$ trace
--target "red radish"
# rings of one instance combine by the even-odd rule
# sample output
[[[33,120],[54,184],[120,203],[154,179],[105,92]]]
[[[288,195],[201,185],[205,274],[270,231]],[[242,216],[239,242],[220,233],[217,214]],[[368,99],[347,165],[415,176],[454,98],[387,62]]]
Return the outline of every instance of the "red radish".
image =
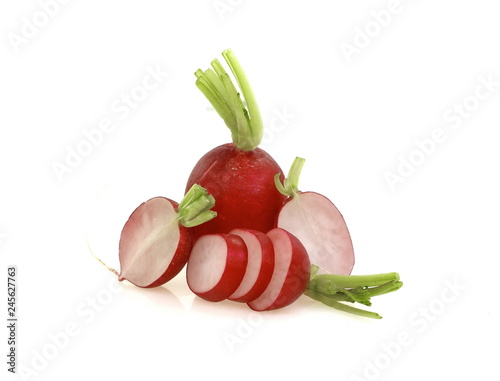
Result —
[[[221,301],[228,298],[239,286],[244,276],[248,260],[247,248],[242,238],[236,235],[230,234],[210,234],[200,237],[194,244],[187,266],[186,275],[188,285],[192,292],[203,299],[214,302]]]
[[[264,232],[269,231],[273,226],[275,217],[286,197],[276,190],[273,179],[275,174],[282,172],[275,160],[267,153],[258,147],[263,137],[263,125],[259,110],[249,83],[240,65],[231,51],[227,50],[222,53],[237,81],[247,106],[246,108],[230,78],[218,60],[212,60],[212,68],[204,72],[199,70],[195,73],[197,78],[196,84],[211,103],[231,131],[233,142],[219,146],[208,152],[197,162],[187,182],[186,190],[196,183],[206,188],[218,202],[214,209],[218,214],[218,218],[193,229],[196,237],[210,233],[227,233],[234,228],[246,228]]]
[[[277,175],[275,179],[276,185],[281,192],[289,197],[282,207],[277,218],[276,226],[285,229],[297,237],[305,247],[312,263],[328,273],[346,275],[351,273],[354,263],[354,251],[349,231],[342,215],[333,203],[323,195],[313,192],[302,192],[298,190],[298,182],[301,170],[305,160],[301,158],[296,158],[283,185]]]
[[[164,197],[155,197],[143,203],[133,211],[122,230],[119,245],[119,254],[121,269],[119,280],[127,280],[139,287],[154,287],[164,284],[180,272],[187,262],[192,246],[192,239],[188,227],[210,220],[217,215],[209,209],[214,205],[214,200],[200,185],[194,185],[179,204],[172,200]]]
[[[274,249],[271,239],[264,233],[248,229],[232,229],[230,233],[241,237],[245,243],[248,253],[248,262],[243,280],[236,291],[227,298],[230,300],[246,303],[255,299],[262,294],[270,282],[274,268]]]
[[[256,299],[247,303],[250,308],[257,311],[273,310],[287,306],[297,300],[304,292],[307,288],[310,276],[311,264],[306,249],[298,239],[290,233],[283,229],[279,228],[275,228],[267,233],[273,244],[275,255],[275,266],[271,280],[265,291]]]

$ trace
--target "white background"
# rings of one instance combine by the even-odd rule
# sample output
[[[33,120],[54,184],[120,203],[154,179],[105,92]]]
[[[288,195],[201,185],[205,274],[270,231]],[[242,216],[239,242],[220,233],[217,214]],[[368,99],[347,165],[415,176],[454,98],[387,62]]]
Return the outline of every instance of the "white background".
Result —
[[[500,204],[499,170],[500,38],[499,8],[494,1],[256,1],[72,1],[62,4],[43,1],[1,2],[0,23],[3,36],[0,48],[0,163],[2,182],[0,204],[1,283],[5,286],[8,265],[17,265],[18,341],[17,375],[8,379],[51,380],[124,379],[284,379],[361,380],[484,379],[496,373],[497,358],[488,345],[499,341],[496,279]],[[232,48],[253,85],[267,129],[264,147],[287,171],[295,155],[306,158],[300,185],[301,190],[315,190],[329,197],[343,213],[350,229],[356,252],[355,275],[398,270],[405,285],[400,291],[374,299],[373,309],[385,317],[381,320],[360,319],[319,305],[304,297],[289,308],[259,315],[239,303],[208,303],[192,296],[182,274],[163,287],[147,291],[119,282],[89,252],[87,241],[101,259],[118,269],[117,234],[133,208],[150,197],[160,195],[181,200],[188,175],[198,158],[210,149],[230,140],[229,132],[194,84],[194,70],[204,68],[226,48]],[[67,155],[107,118],[115,125],[90,152],[58,179],[53,163],[66,164]],[[134,89],[143,98],[127,116],[112,107]],[[142,93],[137,89],[150,69],[168,73],[155,89]],[[2,380],[5,374],[8,330],[0,334]],[[6,287],[0,296],[1,316],[7,316]],[[403,180],[391,187],[386,178],[388,170]],[[459,117],[452,107],[463,107],[467,116]],[[415,142],[427,141],[427,155]],[[443,139],[431,145],[427,139],[438,135]],[[400,162],[411,159],[414,172]],[[481,83],[490,80],[490,93]]]

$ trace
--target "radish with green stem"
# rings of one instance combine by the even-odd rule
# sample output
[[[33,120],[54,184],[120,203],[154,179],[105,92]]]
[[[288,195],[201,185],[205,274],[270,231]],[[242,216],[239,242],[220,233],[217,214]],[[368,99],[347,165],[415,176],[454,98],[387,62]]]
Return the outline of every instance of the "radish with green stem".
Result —
[[[327,197],[315,192],[302,192],[298,190],[298,184],[300,173],[305,161],[304,159],[297,157],[293,163],[286,179],[282,182],[280,174],[276,174],[275,181],[277,189],[284,195],[288,197],[277,215],[276,226],[289,231],[299,239],[305,247],[312,262],[322,270],[328,273],[347,275],[351,273],[354,263],[354,251],[349,231],[342,215],[333,203]]]
[[[167,282],[180,272],[187,262],[192,246],[193,241],[189,229],[210,220],[216,216],[215,212],[210,209],[214,206],[215,200],[205,189],[196,184],[191,187],[179,205],[173,200],[163,197],[155,197],[143,203],[133,211],[122,230],[119,243],[119,255],[121,270],[119,274],[114,270],[110,269],[118,275],[120,281],[127,280],[137,286],[147,288],[159,286]]]
[[[245,228],[266,232],[272,229],[275,217],[285,198],[275,187],[273,178],[276,173],[281,173],[280,167],[270,155],[258,147],[263,137],[263,124],[255,98],[246,76],[232,51],[226,49],[222,54],[237,81],[243,99],[220,62],[216,59],[212,61],[212,69],[196,71],[196,85],[208,99],[230,130],[233,142],[221,145],[208,152],[197,162],[188,179],[186,190],[196,183],[204,187],[217,201],[214,210],[219,214],[217,218],[193,229],[196,237],[210,233],[227,233],[232,229]]]

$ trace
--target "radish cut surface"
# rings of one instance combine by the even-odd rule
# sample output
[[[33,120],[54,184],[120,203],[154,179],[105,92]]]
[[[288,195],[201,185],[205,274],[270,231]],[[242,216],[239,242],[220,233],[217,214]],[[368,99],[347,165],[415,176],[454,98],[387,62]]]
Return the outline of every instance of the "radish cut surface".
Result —
[[[194,245],[189,259],[186,272],[187,282],[189,287],[193,293],[206,300],[215,302],[227,299],[239,286],[244,276],[248,260],[247,249],[243,240],[238,236],[230,234],[208,234],[199,238]]]
[[[274,270],[274,250],[271,239],[264,233],[248,229],[234,229],[229,233],[240,236],[245,243],[248,253],[248,263],[244,277],[239,287],[228,299],[240,302],[248,302],[254,300],[263,293],[270,281]]]
[[[309,279],[311,265],[305,248],[297,238],[285,230],[276,227],[267,233],[273,244],[275,256],[275,264],[273,274],[270,282],[263,294],[251,302],[247,303],[250,308],[257,311],[271,310],[281,308],[291,304],[299,298],[306,290]]]
[[[191,246],[191,241],[186,228],[178,224],[176,211],[177,203],[164,197],[155,197],[143,203],[133,211],[122,230],[119,245],[119,255],[121,270],[119,280],[127,280],[140,287],[152,287],[164,283],[175,276],[185,265]]]
[[[314,192],[298,192],[293,197],[289,198],[280,211],[277,222],[277,226],[288,231],[297,237],[305,247],[312,263],[318,266],[325,271],[334,274],[347,275],[351,273],[354,263],[354,251],[349,231],[342,215],[332,202],[326,197]]]

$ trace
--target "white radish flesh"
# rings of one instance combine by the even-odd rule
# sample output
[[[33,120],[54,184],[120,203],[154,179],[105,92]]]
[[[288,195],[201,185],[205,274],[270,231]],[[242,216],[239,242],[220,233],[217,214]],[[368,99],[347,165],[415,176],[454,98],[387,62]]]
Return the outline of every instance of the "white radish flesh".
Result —
[[[274,251],[272,242],[268,236],[264,233],[249,229],[234,229],[229,233],[237,235],[243,239],[247,248],[248,254],[248,263],[244,277],[239,287],[228,299],[231,300],[245,303],[255,299],[263,293],[270,281],[274,270]]]
[[[272,310],[284,307],[289,305],[298,299],[306,290],[310,274],[310,262],[306,250],[299,240],[290,233],[283,229],[275,228],[267,233],[273,244],[275,255],[275,264],[273,274],[270,282],[266,289],[261,296],[247,304],[252,309],[258,311]]]
[[[122,230],[119,245],[119,256],[121,268],[119,280],[127,280],[139,287],[154,287],[163,284],[179,273],[186,263],[192,246],[190,235],[186,228],[177,222],[177,203],[165,197],[155,197],[143,203],[133,211]]]
[[[244,276],[248,260],[248,256],[247,249],[243,240],[238,236],[230,234],[208,234],[198,238],[192,249],[187,266],[186,274],[188,286],[193,293],[206,300],[216,302],[226,299],[238,288]]]
[[[349,275],[354,265],[354,251],[349,231],[342,215],[333,203],[326,197],[314,192],[297,192],[293,197],[289,198],[280,211],[277,222],[277,226],[288,231],[297,237],[305,247],[309,255],[311,262],[318,266],[325,271],[332,274]]]

